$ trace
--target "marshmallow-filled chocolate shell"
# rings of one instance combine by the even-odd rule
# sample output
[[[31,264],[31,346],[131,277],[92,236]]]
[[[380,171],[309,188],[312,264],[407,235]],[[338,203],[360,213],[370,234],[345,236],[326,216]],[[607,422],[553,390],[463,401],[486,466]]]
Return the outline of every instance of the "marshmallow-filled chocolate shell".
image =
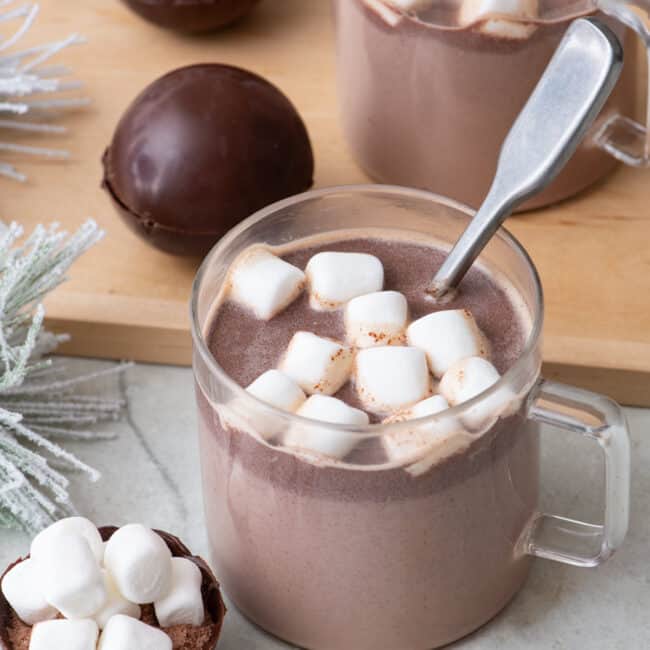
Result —
[[[134,101],[120,120],[111,143],[103,157],[105,187],[127,225],[151,244],[168,252],[181,255],[203,255],[230,228],[259,209],[275,201],[306,190],[312,185],[314,165],[311,145],[305,126],[293,105],[277,88],[256,74],[231,66],[216,64],[199,64],[172,71],[151,84]]]
[[[123,0],[133,11],[149,21],[163,27],[183,32],[198,33],[212,31],[226,26],[238,20],[248,13],[259,0]]]
[[[163,629],[173,641],[173,650],[213,650],[219,638],[226,610],[221,594],[219,583],[207,564],[202,558],[192,555],[191,551],[175,536],[159,530],[154,530],[167,544],[173,556],[187,558],[199,567],[202,577],[202,590],[205,612],[205,620],[202,626],[179,625]],[[20,621],[0,590],[0,650],[28,650],[32,628]],[[158,627],[152,605],[142,607],[142,622]],[[98,528],[103,541],[107,541],[118,528],[111,526]],[[0,578],[0,582],[11,569],[26,558],[19,558],[7,568]]]

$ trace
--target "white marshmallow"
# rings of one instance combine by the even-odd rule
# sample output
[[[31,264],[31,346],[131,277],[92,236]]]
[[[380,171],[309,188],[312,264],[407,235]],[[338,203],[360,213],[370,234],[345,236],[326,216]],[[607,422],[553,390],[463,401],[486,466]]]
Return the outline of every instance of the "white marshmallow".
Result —
[[[363,0],[367,7],[374,11],[388,26],[393,27],[397,26],[401,21],[403,17],[398,8],[386,3],[385,0]]]
[[[58,609],[67,619],[79,619],[90,618],[106,603],[107,595],[99,565],[85,537],[78,535],[67,535],[61,534],[50,537],[45,544],[39,545],[38,556],[34,558],[37,569],[43,579],[43,593],[46,601]]]
[[[2,593],[19,618],[28,625],[33,625],[37,623],[55,618],[58,613],[56,609],[47,603],[42,592],[42,581],[34,560],[26,559],[14,566],[4,577],[1,584]]]
[[[386,345],[399,345],[404,344],[406,338],[405,333],[408,315],[408,306],[407,301],[403,294],[393,291],[383,291],[358,296],[347,303],[345,313],[345,321],[347,338],[351,345],[361,348]]]
[[[106,570],[102,570],[105,587],[108,595],[106,603],[93,617],[100,629],[104,629],[110,618],[118,614],[122,614],[139,620],[141,616],[141,610],[140,606],[125,599],[119,592],[112,578]]]
[[[385,435],[382,441],[386,453],[390,461],[404,463],[415,460],[429,454],[431,447],[462,430],[461,426],[456,418],[445,417],[437,421],[426,424],[415,425],[411,428],[401,428]],[[449,409],[449,405],[446,399],[441,395],[435,395],[417,403],[410,408],[388,419],[387,422],[415,419],[437,414]]]
[[[287,447],[303,450],[332,458],[341,459],[348,455],[359,441],[359,437],[351,433],[320,427],[311,428],[295,424],[286,435],[283,444]],[[355,427],[364,426],[369,423],[368,415],[363,411],[352,407],[336,398],[319,395],[312,395],[298,410],[297,415],[324,423],[340,424]]]
[[[284,411],[294,413],[306,399],[306,395],[296,382],[283,372],[274,369],[265,372],[250,384],[245,390],[266,403]],[[280,416],[275,416],[244,404],[239,400],[234,400],[223,410],[226,420],[234,427],[247,431],[264,440],[268,440],[279,434],[286,427],[286,420]]]
[[[95,650],[98,636],[97,624],[93,620],[84,619],[82,620],[57,620],[38,623],[32,630],[29,650]]]
[[[109,620],[99,640],[98,650],[172,650],[172,640],[165,632],[141,622],[133,618],[121,615],[116,615]]]
[[[129,524],[116,531],[109,540],[106,550],[104,563],[120,593],[131,602],[139,604],[151,603],[165,595],[170,587],[172,571],[171,553],[162,538],[150,529],[140,524]]]
[[[424,351],[414,347],[385,347],[366,348],[358,352],[356,363],[355,386],[361,400],[367,409],[376,412],[388,412],[400,410],[412,405],[430,395],[431,391],[431,383]]]
[[[349,378],[352,370],[353,358],[352,350],[335,341],[321,337],[309,332],[300,331],[295,333],[280,364],[280,369],[301,387],[308,394],[316,393],[330,395],[336,393]]]
[[[42,551],[49,543],[52,538],[59,535],[80,535],[86,539],[99,565],[103,560],[103,553],[104,551],[102,538],[97,528],[92,522],[85,518],[81,517],[70,517],[57,522],[45,529],[36,536],[31,543],[30,554],[32,558],[37,560]]]
[[[157,600],[154,604],[156,616],[161,627],[168,627],[184,624],[194,626],[199,626],[203,624],[205,616],[203,598],[201,590],[202,580],[201,572],[196,564],[185,558],[172,558],[172,581],[170,591],[161,599]]]
[[[461,27],[483,21],[479,28],[482,32],[498,37],[512,39],[524,39],[530,36],[535,29],[535,25],[523,21],[532,20],[539,16],[538,0],[463,0],[460,11],[459,20]],[[514,20],[508,20],[507,16],[511,16]]]
[[[259,399],[279,409],[289,412],[295,412],[302,404],[305,400],[306,396],[302,389],[286,374],[277,370],[273,369],[262,374],[245,389]]]
[[[433,4],[434,0],[387,0],[388,4],[389,4],[403,11],[418,11],[429,8]]]
[[[407,339],[409,345],[422,349],[426,354],[428,363],[432,373],[437,377],[441,377],[452,364],[466,357],[479,356],[487,357],[487,343],[470,312],[466,310],[444,310],[429,314],[411,323],[407,330]]]
[[[440,391],[447,399],[451,405],[455,406],[464,403],[488,389],[500,379],[500,375],[494,366],[487,360],[479,357],[471,357],[459,361],[449,368],[440,382]],[[513,391],[506,386],[467,410],[461,416],[462,422],[471,430],[485,429],[492,425],[498,417],[517,409],[517,399]]]
[[[305,275],[301,270],[269,252],[263,249],[259,248],[247,253],[236,265],[231,276],[231,298],[238,303],[247,307],[260,319],[269,320],[285,308],[298,297],[305,285]]]
[[[379,291],[383,288],[384,274],[383,266],[380,260],[372,255],[360,253],[334,252],[322,252],[313,256],[308,263],[305,270],[309,285],[311,307],[320,310],[334,310],[353,298],[368,293]]]

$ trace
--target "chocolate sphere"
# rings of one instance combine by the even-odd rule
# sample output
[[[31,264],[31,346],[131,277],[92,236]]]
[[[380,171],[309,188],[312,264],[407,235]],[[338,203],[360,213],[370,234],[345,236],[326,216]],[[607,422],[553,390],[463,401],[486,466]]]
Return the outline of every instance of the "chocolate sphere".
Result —
[[[305,126],[292,104],[279,90],[261,77],[236,67],[214,64],[202,64],[179,69],[163,76],[144,90],[126,111],[103,158],[105,187],[128,226],[157,248],[179,255],[202,255],[230,228],[259,209],[275,201],[308,189],[313,183],[313,154]]]
[[[197,33],[212,31],[231,24],[248,13],[259,0],[123,0],[125,4],[142,17],[151,22],[164,27],[180,31]]]

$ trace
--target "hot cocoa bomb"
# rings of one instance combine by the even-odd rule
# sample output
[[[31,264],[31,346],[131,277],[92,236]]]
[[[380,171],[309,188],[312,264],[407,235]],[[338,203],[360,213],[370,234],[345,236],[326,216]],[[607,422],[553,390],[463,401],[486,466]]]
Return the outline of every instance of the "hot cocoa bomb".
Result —
[[[194,33],[209,32],[226,26],[238,20],[248,13],[259,0],[123,0],[133,11],[149,21],[163,27],[180,31]]]
[[[200,64],[172,71],[151,84],[134,101],[120,120],[111,143],[103,155],[104,178],[103,184],[127,225],[153,246],[177,255],[203,255],[230,228],[259,209],[275,201],[309,189],[313,182],[314,160],[308,133],[297,111],[281,91],[260,76],[239,68],[221,64]]]

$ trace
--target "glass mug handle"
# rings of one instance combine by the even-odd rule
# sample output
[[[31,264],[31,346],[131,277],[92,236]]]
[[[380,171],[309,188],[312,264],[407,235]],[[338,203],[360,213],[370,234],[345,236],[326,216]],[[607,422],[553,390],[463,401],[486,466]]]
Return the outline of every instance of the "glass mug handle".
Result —
[[[630,447],[627,423],[621,408],[618,404],[598,394],[550,381],[541,380],[529,403],[528,417],[535,421],[584,436],[598,443],[604,454],[605,466],[605,503],[604,524],[591,524],[556,515],[536,514],[523,537],[524,553],[581,567],[594,567],[604,562],[621,545],[627,532],[629,516],[630,466]]]
[[[647,99],[646,110],[646,124],[641,124],[629,117],[621,115],[614,115],[607,119],[595,136],[595,144],[617,159],[631,166],[640,167],[650,166],[650,94]],[[614,18],[627,27],[635,31],[644,44],[650,71],[650,29],[635,9],[640,9],[650,17],[650,0],[594,0],[595,7],[603,13]]]

